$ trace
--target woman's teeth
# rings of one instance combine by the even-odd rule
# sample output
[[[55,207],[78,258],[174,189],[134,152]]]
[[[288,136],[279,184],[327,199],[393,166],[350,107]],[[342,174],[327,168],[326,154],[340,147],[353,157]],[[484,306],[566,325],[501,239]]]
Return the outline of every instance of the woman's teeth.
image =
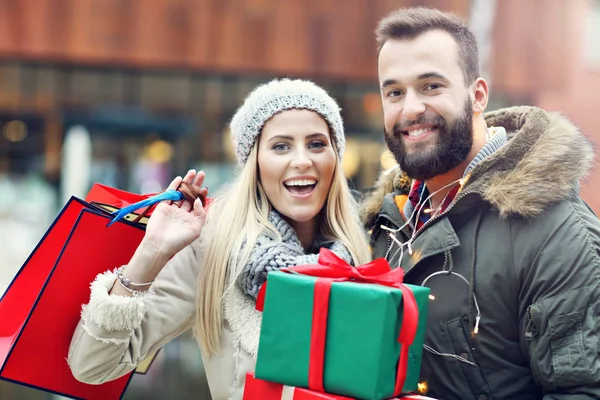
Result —
[[[285,182],[285,185],[288,186],[307,186],[314,185],[317,183],[316,180],[292,180]]]
[[[300,195],[307,194],[311,193],[314,189],[317,183],[317,180],[307,179],[302,180],[290,180],[284,183],[284,185],[288,191],[294,194]]]

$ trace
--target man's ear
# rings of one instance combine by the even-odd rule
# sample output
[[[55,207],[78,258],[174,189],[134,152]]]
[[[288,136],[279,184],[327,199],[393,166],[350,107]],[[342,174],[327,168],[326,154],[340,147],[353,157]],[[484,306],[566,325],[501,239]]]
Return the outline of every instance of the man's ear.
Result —
[[[473,100],[473,114],[483,114],[487,107],[489,98],[489,91],[487,82],[482,78],[480,77],[472,84],[474,97]]]

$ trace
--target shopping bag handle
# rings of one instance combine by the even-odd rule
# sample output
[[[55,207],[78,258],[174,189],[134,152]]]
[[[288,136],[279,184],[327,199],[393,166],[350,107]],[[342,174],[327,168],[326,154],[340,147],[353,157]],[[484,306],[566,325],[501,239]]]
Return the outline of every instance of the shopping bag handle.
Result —
[[[166,190],[158,194],[115,211],[110,214],[115,216],[106,226],[110,226],[117,221],[121,219],[125,216],[141,208],[146,208],[143,213],[136,218],[134,222],[138,221],[146,215],[152,207],[162,201],[180,201],[185,199],[192,203],[199,197],[204,207],[205,201],[200,193],[200,189],[198,186],[190,184],[186,182],[182,182],[177,190]]]

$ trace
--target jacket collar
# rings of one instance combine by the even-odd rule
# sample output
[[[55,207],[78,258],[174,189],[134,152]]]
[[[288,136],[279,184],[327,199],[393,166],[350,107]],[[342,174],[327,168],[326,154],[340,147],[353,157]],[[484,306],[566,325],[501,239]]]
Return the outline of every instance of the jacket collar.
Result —
[[[559,113],[547,112],[536,107],[519,106],[499,110],[485,114],[487,126],[501,126],[506,129],[509,140],[505,146],[478,164],[473,170],[462,191],[471,191],[479,193],[482,198],[498,210],[501,216],[519,216],[527,218],[536,217],[550,205],[569,197],[578,191],[579,181],[589,173],[593,162],[594,152],[592,143],[571,123]],[[384,198],[389,194],[407,194],[410,189],[410,179],[398,167],[383,173],[373,189],[364,199],[361,205],[361,219],[367,227],[371,228],[384,206]]]

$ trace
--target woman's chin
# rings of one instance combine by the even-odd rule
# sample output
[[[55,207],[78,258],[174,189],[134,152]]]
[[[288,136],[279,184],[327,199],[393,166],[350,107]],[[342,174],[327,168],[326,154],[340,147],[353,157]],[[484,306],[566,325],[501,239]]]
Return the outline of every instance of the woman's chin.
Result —
[[[313,222],[315,218],[319,215],[319,210],[285,210],[288,212],[283,212],[281,213],[290,224],[294,225],[299,224],[303,224]]]

